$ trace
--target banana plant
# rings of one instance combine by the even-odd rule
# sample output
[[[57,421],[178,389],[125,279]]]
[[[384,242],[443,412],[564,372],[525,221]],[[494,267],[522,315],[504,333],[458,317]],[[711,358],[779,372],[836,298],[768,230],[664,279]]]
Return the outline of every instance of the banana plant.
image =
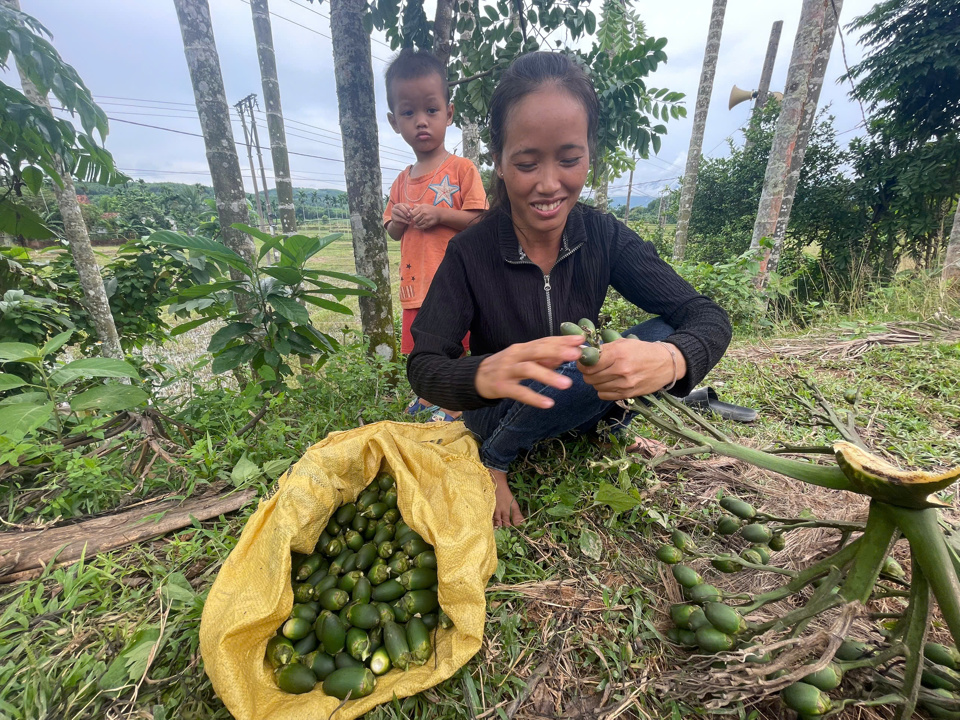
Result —
[[[376,286],[364,277],[335,271],[307,268],[307,262],[339,237],[338,233],[319,238],[302,235],[271,235],[241,223],[232,226],[261,242],[256,262],[250,263],[222,244],[201,236],[191,237],[170,231],[155,231],[149,239],[160,244],[202,255],[216,265],[239,272],[243,279],[235,280],[224,273],[205,284],[192,286],[181,291],[169,301],[170,312],[200,315],[174,328],[170,335],[178,335],[215,320],[225,323],[210,339],[207,349],[213,356],[212,369],[214,373],[229,372],[248,362],[262,387],[271,391],[284,386],[284,378],[293,372],[285,359],[292,354],[308,361],[318,355],[321,360],[338,349],[337,340],[313,326],[307,305],[350,316],[353,310],[341,303],[345,296],[369,296]],[[273,249],[280,255],[278,263],[259,265]],[[350,283],[354,288],[335,284],[331,280]],[[245,300],[241,309],[236,303],[237,296]]]

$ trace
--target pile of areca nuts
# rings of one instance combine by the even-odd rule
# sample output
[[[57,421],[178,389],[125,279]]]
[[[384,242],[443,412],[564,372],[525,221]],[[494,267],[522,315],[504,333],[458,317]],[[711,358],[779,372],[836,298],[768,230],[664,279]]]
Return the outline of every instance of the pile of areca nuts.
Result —
[[[439,607],[435,549],[404,522],[397,507],[397,491],[394,478],[382,474],[352,503],[343,504],[333,514],[310,556],[293,553],[292,576],[294,604],[290,615],[267,645],[266,659],[273,667],[278,687],[288,693],[308,693],[321,681],[323,693],[342,700],[364,697],[373,691],[377,678],[393,668],[404,669],[427,662],[433,651],[432,633],[438,628],[452,628],[452,622]]]

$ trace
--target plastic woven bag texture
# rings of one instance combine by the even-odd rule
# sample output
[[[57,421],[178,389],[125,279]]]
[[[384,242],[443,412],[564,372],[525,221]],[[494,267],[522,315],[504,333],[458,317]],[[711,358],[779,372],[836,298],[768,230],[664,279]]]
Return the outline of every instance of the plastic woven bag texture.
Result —
[[[488,472],[479,461],[477,445],[462,423],[406,423],[382,422],[332,434],[314,446],[279,480],[276,494],[262,502],[245,526],[237,544],[225,562],[210,591],[201,617],[200,648],[206,671],[218,696],[237,720],[312,720],[328,718],[341,702],[322,693],[320,682],[312,692],[298,695],[287,694],[277,688],[271,667],[264,660],[266,644],[288,616],[293,604],[290,552],[310,553],[332,513],[342,504],[353,501],[380,472],[390,473],[397,481],[399,510],[408,525],[436,548],[440,604],[455,624],[454,629],[437,631],[435,652],[426,664],[405,671],[393,670],[378,679],[372,695],[348,702],[336,713],[336,720],[350,720],[393,698],[414,695],[450,677],[481,648],[486,609],[484,589],[498,562],[493,534],[494,487]]]

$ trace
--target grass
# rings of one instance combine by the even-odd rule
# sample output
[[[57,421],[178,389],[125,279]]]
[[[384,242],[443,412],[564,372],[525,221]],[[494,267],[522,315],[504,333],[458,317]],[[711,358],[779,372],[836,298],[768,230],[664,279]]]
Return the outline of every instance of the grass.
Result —
[[[655,472],[626,456],[622,448],[604,450],[588,437],[552,441],[523,459],[511,481],[529,520],[522,528],[495,531],[499,562],[488,592],[488,621],[482,651],[451,679],[418,695],[379,707],[367,716],[370,720],[504,718],[534,673],[543,675],[515,717],[679,717],[706,714],[698,702],[665,688],[663,679],[684,666],[687,655],[662,641],[668,604],[677,600],[676,587],[652,556],[674,525],[695,530],[714,516],[713,501],[719,491],[747,492],[765,508],[786,502],[781,482],[765,475],[720,472],[698,455],[686,458],[677,466]],[[198,651],[198,628],[204,597],[255,507],[251,505],[235,515],[198,523],[158,539],[66,567],[49,569],[39,578],[0,588],[0,717],[16,719],[65,718],[230,718],[205,677]],[[91,513],[155,494],[191,495],[209,486],[253,485],[263,498],[274,484],[268,474],[237,482],[230,473],[243,454],[260,468],[271,460],[294,460],[327,433],[385,419],[400,419],[410,390],[404,385],[393,388],[383,379],[399,367],[371,367],[357,345],[347,345],[341,355],[301,377],[297,388],[274,400],[262,423],[242,439],[235,434],[258,406],[256,397],[193,377],[188,362],[182,379],[193,399],[175,411],[179,420],[208,432],[181,446],[175,466],[158,462],[148,478],[130,477],[123,454],[112,455],[96,473],[70,462],[43,482],[48,496],[23,506],[19,501],[36,487],[8,485],[0,493],[7,521],[52,520],[51,502],[67,515],[71,496],[89,498],[78,510]],[[798,396],[806,397],[798,378],[812,380],[840,408],[845,389],[859,387],[858,423],[871,446],[907,464],[930,467],[960,464],[960,344],[931,344],[874,349],[853,360],[814,354],[794,360],[762,356],[754,338],[740,338],[708,378],[726,400],[759,408],[760,420],[751,426],[719,421],[721,430],[756,448],[780,441],[800,445],[829,443],[837,434],[808,424]],[[806,489],[788,501],[843,514],[835,497]],[[734,717],[781,717],[780,703],[767,699],[734,709]],[[610,486],[638,499],[633,508],[617,512],[601,499]],[[342,240],[317,263],[334,263],[353,252]],[[845,332],[837,325],[816,328],[829,336]],[[804,555],[787,551],[790,562],[802,562]]]

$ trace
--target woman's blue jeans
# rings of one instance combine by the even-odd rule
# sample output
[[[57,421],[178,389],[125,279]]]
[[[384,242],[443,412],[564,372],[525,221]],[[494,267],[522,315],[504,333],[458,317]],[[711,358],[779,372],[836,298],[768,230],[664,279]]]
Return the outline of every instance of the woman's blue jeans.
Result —
[[[557,389],[529,379],[522,384],[555,401],[549,409],[536,408],[510,399],[503,400],[495,405],[462,413],[462,420],[481,442],[480,452],[481,460],[486,467],[506,472],[520,452],[530,450],[537,442],[572,431],[588,432],[605,420],[611,421],[611,429],[615,432],[626,427],[635,414],[623,411],[612,401],[601,400],[594,388],[585,381],[575,362],[569,362],[558,367],[556,372],[570,377],[573,382],[568,389]],[[665,339],[675,330],[657,317],[632,328],[623,334],[635,334],[640,340],[651,342]]]

